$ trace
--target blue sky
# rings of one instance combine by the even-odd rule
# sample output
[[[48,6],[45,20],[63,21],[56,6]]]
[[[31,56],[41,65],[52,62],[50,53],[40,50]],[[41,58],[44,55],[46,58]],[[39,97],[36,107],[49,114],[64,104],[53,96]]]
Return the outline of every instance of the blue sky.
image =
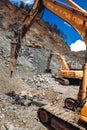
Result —
[[[59,18],[51,12],[49,10],[45,9],[44,12],[43,18],[44,20],[49,22],[52,26],[55,24],[59,27],[58,28],[68,37],[64,40],[66,41],[68,45],[73,46],[74,44],[74,46],[78,48],[77,46],[78,45],[82,44],[81,47],[81,49],[83,44],[84,49],[85,47],[85,45],[84,45],[81,37],[71,26],[61,19]],[[78,5],[86,10],[87,10],[87,0],[73,0],[74,2],[78,4]],[[18,3],[19,5],[20,1],[26,2],[24,3],[28,4],[33,4],[34,0],[9,0],[13,3],[17,2],[15,3],[17,4]],[[60,2],[67,3],[66,0],[59,0]]]
[[[46,8],[45,11],[43,18],[44,20],[49,22],[49,23],[53,25],[56,24],[61,31],[63,31],[63,32],[67,37],[65,40],[69,45],[74,42],[78,39],[81,39],[81,36],[68,24],[61,19],[56,16],[48,10]]]
[[[69,45],[76,41],[76,40],[81,39],[82,39],[80,35],[70,26],[67,24],[66,25],[66,21],[65,23],[62,19],[59,18],[48,10],[46,8],[45,11],[43,18],[45,21],[49,21],[49,23],[53,24],[51,25],[57,24],[58,25],[58,29],[59,27],[64,33],[67,37],[66,41]],[[87,0],[73,0],[73,1],[83,8],[87,10]],[[66,0],[58,0],[61,2],[67,3]]]
[[[26,3],[27,4],[33,4],[34,2],[34,0],[8,0],[11,1],[13,4],[15,2],[20,3],[20,1],[22,1]]]

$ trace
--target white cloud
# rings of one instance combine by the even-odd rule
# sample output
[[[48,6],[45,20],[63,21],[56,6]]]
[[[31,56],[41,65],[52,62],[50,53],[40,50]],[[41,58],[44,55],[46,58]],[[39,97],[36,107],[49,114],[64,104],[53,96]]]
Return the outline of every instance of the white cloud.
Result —
[[[34,2],[34,0],[22,0],[27,4],[33,4]]]
[[[22,1],[26,4],[33,4],[34,2],[34,0],[10,0],[12,2],[16,2],[20,3],[18,2]]]
[[[64,22],[64,24],[70,27],[72,26],[66,22]]]
[[[74,52],[86,50],[86,46],[84,42],[85,41],[79,40],[75,41],[77,42],[71,44],[70,47],[71,51],[76,51]]]
[[[34,2],[34,0],[20,0],[27,4],[33,4]]]

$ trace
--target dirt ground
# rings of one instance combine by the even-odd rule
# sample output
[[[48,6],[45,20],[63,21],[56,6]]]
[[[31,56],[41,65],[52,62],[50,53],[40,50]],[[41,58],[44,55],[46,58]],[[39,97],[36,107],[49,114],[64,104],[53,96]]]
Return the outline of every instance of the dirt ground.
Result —
[[[10,78],[9,71],[8,67],[4,66],[3,65],[3,60],[0,59],[0,68],[1,72],[0,79],[0,129],[3,130],[47,130],[47,128],[42,125],[39,120],[37,114],[37,112],[40,107],[41,103],[47,104],[52,103],[59,103],[59,102],[64,106],[63,101],[62,99],[66,98],[68,94],[68,96],[75,96],[77,93],[78,87],[76,86],[63,86],[61,85],[51,77],[51,74],[44,74],[34,75],[34,77],[30,78],[30,77],[25,81],[22,80],[14,71],[14,74],[12,78]],[[19,94],[23,91],[27,90],[27,96],[31,98],[31,99],[34,97],[35,102],[29,105],[24,105],[19,102],[15,102],[15,101],[12,97],[7,95],[6,93],[13,91],[15,91],[15,93]],[[30,102],[30,100],[27,101]],[[4,70],[4,74],[3,72]],[[72,88],[72,92],[71,90]]]

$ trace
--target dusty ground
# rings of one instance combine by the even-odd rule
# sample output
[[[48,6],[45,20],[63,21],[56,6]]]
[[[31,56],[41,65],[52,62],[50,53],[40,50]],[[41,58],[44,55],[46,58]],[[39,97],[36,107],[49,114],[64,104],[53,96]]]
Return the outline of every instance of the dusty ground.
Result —
[[[37,103],[40,103],[44,101],[45,104],[51,103],[55,103],[62,102],[60,103],[64,106],[62,99],[63,99],[68,96],[73,97],[74,95],[74,99],[77,93],[78,87],[68,86],[63,86],[61,85],[52,78],[51,79],[51,75],[47,74],[40,75],[36,77],[28,79],[26,85],[19,77],[15,77],[11,79],[8,76],[10,75],[5,73],[5,79],[4,79],[2,74],[2,79],[0,76],[0,84],[1,82],[0,89],[0,121],[1,119],[0,125],[0,129],[3,130],[32,130],[46,130],[46,129],[39,121],[37,115],[37,111],[39,108],[39,104]],[[17,93],[19,93],[23,90],[27,90],[28,95],[32,98],[34,94],[36,103],[34,103],[28,106],[26,105],[24,106],[19,103],[17,105],[16,102],[12,98],[4,94],[11,91],[13,90]],[[72,93],[71,91],[72,88]]]
[[[69,48],[63,40],[57,35],[56,35],[54,31],[53,33],[51,28],[42,21],[34,23],[34,25],[26,36],[22,44],[23,44],[20,55],[18,59],[18,63],[13,74],[13,78],[10,78],[10,72],[8,67],[9,63],[10,53],[10,44],[12,36],[11,34],[12,32],[8,30],[8,26],[12,24],[12,19],[13,19],[14,22],[14,18],[9,20],[9,12],[8,8],[6,7],[4,3],[3,5],[0,0],[0,5],[1,3],[3,8],[0,7],[0,13],[2,17],[0,17],[0,70],[0,121],[0,130],[44,130],[48,129],[46,128],[42,125],[38,119],[37,115],[37,111],[42,103],[46,104],[51,103],[58,103],[60,102],[62,106],[64,106],[64,102],[63,101],[67,96],[76,98],[77,96],[79,86],[64,86],[55,81],[51,74],[47,74],[43,72],[45,71],[47,64],[47,58],[49,54],[49,51],[43,49],[29,48],[25,47],[25,43],[40,43],[50,49],[55,51],[55,50],[59,52],[66,57],[66,60],[74,66],[78,68],[78,67],[82,68],[82,62],[84,62],[79,59],[83,59],[84,55],[84,53],[79,54],[75,53],[71,53]],[[27,96],[31,98],[28,101],[29,103],[34,96],[34,102],[29,105],[23,105],[19,102],[15,102],[15,100],[11,97],[5,94],[12,91],[14,91],[18,94],[26,90],[27,92]],[[53,59],[51,67],[53,71],[53,74],[58,72],[60,68],[60,63],[55,59]],[[18,15],[22,12],[24,16],[25,13],[21,10],[15,9],[17,8],[10,7],[11,10],[13,8],[12,15],[12,16],[16,17]],[[15,10],[19,10],[19,14],[14,15]],[[8,13],[5,13],[6,10]],[[8,37],[10,36],[11,38]]]
[[[48,129],[44,127],[39,121],[37,115],[37,110],[39,109],[40,105],[39,103],[43,103],[45,104],[52,103],[56,103],[61,102],[62,105],[64,105],[64,102],[62,102],[62,99],[67,97],[67,95],[72,97],[77,95],[78,87],[79,86],[64,86],[60,85],[57,81],[55,81],[51,74],[48,74],[44,73],[45,68],[47,66],[41,64],[40,59],[36,60],[39,55],[37,57],[36,54],[39,54],[44,57],[43,59],[45,60],[44,54],[45,55],[49,53],[47,51],[45,54],[43,50],[31,49],[30,51],[32,52],[29,54],[33,55],[25,63],[26,58],[27,58],[24,54],[21,59],[18,60],[19,64],[13,74],[13,76],[14,77],[10,78],[10,72],[8,67],[9,61],[9,42],[10,42],[5,36],[4,32],[2,31],[0,35],[0,73],[1,71],[0,80],[0,129],[3,130],[44,130]],[[36,103],[32,103],[31,105],[27,106],[26,105],[24,106],[19,103],[17,105],[13,98],[11,97],[6,95],[6,93],[13,91],[18,94],[25,90],[27,91],[27,95],[32,98],[34,95],[35,97],[35,99],[34,99]],[[38,69],[36,65],[40,66],[39,67]],[[25,60],[24,61],[24,56],[25,56]],[[4,47],[3,49],[3,45],[4,43]],[[42,70],[43,65],[44,67]],[[8,44],[8,46],[5,45]],[[29,99],[28,103],[30,101]],[[33,58],[33,62],[32,60]],[[37,64],[36,62],[37,60]],[[72,88],[72,92],[71,90]]]

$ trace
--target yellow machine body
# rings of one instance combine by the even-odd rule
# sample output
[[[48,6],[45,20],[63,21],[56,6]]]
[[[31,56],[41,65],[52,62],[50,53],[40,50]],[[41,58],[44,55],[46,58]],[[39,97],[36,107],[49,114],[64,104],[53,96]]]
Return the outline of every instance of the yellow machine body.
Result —
[[[58,72],[56,76],[70,78],[77,78],[81,79],[83,76],[83,71],[79,71],[78,69],[78,71],[74,70],[61,70],[60,72],[59,70],[59,74]]]
[[[87,123],[87,103],[86,103],[81,110],[80,116],[80,120]]]

